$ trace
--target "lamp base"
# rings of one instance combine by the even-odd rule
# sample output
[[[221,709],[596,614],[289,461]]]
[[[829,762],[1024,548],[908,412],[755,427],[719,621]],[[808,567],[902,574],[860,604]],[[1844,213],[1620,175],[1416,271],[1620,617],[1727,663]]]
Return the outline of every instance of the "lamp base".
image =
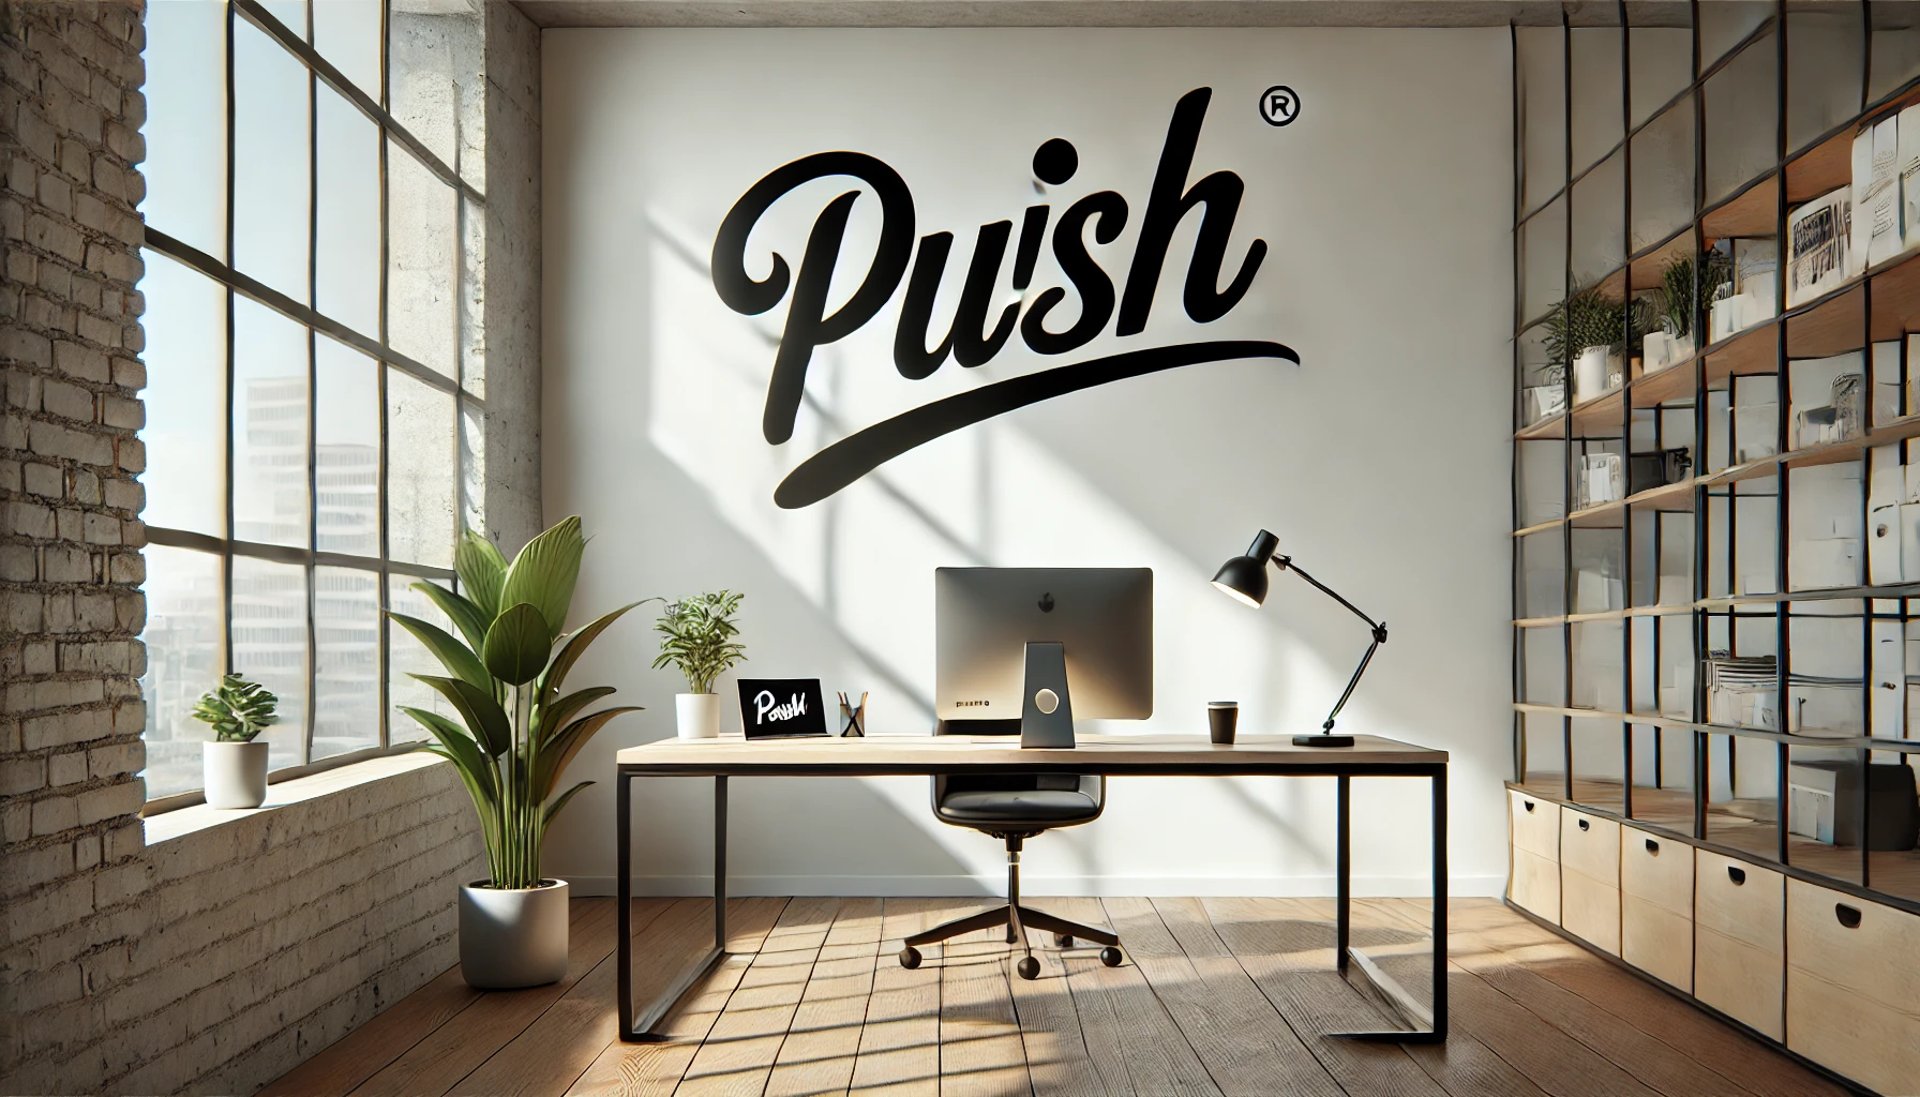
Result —
[[[1324,734],[1297,735],[1292,738],[1292,744],[1296,746],[1322,748],[1352,747],[1355,739],[1350,735]]]

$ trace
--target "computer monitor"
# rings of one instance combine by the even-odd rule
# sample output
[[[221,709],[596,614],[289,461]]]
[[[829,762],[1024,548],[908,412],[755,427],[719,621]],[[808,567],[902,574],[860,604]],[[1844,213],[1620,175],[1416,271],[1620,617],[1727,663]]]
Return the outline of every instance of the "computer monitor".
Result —
[[[1071,746],[1073,718],[1142,719],[1151,715],[1153,694],[1152,571],[1148,568],[936,568],[936,716],[945,721],[1022,719],[1024,746]]]

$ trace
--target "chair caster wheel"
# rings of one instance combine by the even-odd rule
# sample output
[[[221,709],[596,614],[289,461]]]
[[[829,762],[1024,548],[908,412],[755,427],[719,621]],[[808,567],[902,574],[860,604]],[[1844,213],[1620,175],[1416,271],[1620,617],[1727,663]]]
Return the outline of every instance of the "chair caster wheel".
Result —
[[[898,958],[900,964],[904,969],[917,969],[922,961],[922,956],[918,949],[912,946],[907,946],[899,953]]]
[[[1068,934],[1055,934],[1053,940],[1056,947],[1061,948],[1069,948],[1073,946],[1074,942],[1074,938]]]
[[[1037,979],[1040,971],[1040,965],[1037,959],[1031,956],[1027,956],[1019,960],[1016,966],[1017,973],[1022,979],[1030,981]]]
[[[1107,967],[1117,967],[1123,962],[1123,956],[1121,951],[1118,947],[1108,946],[1101,949],[1099,956],[1101,962]]]

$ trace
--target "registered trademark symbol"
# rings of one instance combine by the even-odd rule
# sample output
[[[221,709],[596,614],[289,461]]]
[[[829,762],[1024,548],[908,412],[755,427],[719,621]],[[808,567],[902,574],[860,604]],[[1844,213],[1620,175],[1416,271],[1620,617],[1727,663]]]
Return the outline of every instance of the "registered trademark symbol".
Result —
[[[1271,126],[1280,127],[1292,123],[1298,116],[1300,108],[1299,96],[1290,88],[1284,85],[1275,85],[1265,90],[1261,95],[1259,103],[1260,116]]]

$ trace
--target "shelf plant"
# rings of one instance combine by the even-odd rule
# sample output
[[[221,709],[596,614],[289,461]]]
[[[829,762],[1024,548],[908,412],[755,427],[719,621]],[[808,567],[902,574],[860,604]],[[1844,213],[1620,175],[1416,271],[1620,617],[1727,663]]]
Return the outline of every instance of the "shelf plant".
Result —
[[[607,685],[565,691],[567,676],[595,640],[640,601],[621,606],[568,633],[565,627],[586,544],[579,517],[569,517],[532,539],[510,562],[485,536],[467,530],[456,545],[455,566],[462,592],[422,582],[411,585],[449,617],[459,636],[425,620],[394,612],[388,616],[422,643],[446,669],[446,675],[411,674],[445,699],[459,719],[418,707],[400,706],[433,737],[423,748],[450,761],[475,805],[484,839],[489,876],[462,888],[460,948],[463,972],[471,985],[493,987],[527,986],[556,981],[566,972],[567,884],[541,876],[540,854],[545,834],[556,816],[590,781],[583,781],[555,794],[571,759],[609,722],[638,705],[587,710],[616,691]]]
[[[686,597],[669,604],[654,625],[661,638],[660,651],[652,665],[655,670],[670,666],[677,668],[688,683],[688,692],[676,695],[678,733],[684,738],[704,738],[718,735],[719,701],[712,688],[718,677],[746,658],[744,646],[735,638],[740,634],[735,619],[743,594],[722,590]]]
[[[193,717],[211,726],[215,737],[203,747],[203,788],[206,801],[211,806],[225,808],[254,808],[265,801],[270,745],[255,739],[279,720],[276,713],[278,698],[261,684],[237,674],[225,674],[216,688],[200,697],[192,711]]]

